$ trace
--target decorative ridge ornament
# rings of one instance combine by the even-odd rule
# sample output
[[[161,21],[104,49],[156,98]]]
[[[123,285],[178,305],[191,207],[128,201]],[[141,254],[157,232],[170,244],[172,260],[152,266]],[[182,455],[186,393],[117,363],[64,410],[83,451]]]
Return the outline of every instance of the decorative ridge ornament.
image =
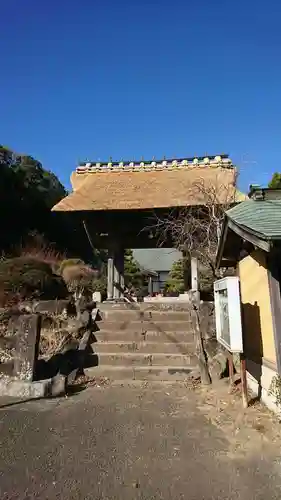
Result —
[[[113,162],[111,156],[109,162],[102,162],[98,161],[93,163],[88,161],[77,166],[76,172],[80,174],[87,173],[103,172],[132,171],[137,171],[144,170],[148,171],[159,170],[172,170],[198,167],[225,168],[234,168],[232,161],[228,156],[223,154],[224,155],[194,157],[188,158],[176,158],[156,160],[154,158],[150,161],[146,161],[142,160],[138,162],[134,161],[127,161]]]

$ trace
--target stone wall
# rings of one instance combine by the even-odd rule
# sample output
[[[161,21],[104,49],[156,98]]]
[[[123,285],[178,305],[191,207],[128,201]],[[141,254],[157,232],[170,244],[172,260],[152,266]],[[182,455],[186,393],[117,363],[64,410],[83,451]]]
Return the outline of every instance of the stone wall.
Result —
[[[22,388],[23,394],[36,394],[36,397],[47,395],[56,395],[66,390],[67,383],[75,378],[78,372],[83,370],[87,348],[90,344],[92,332],[94,331],[98,312],[93,306],[81,308],[78,315],[70,302],[66,301],[44,301],[22,304],[16,308],[2,311],[0,315],[1,324],[0,339],[0,395],[6,392],[10,395],[14,388],[18,394]],[[37,387],[41,386],[41,392]]]

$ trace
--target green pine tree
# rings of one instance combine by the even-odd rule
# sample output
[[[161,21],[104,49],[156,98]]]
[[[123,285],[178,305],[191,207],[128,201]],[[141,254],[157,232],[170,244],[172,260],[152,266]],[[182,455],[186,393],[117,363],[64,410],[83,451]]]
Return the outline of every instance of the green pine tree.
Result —
[[[185,289],[185,282],[186,262],[184,259],[180,259],[174,263],[170,272],[169,275],[168,279],[165,285],[165,290],[166,292],[175,293],[182,293]]]
[[[271,180],[268,185],[269,188],[276,189],[281,188],[281,173],[275,172],[273,175]]]
[[[134,289],[137,294],[143,292],[147,287],[147,278],[144,276],[138,263],[134,258],[132,249],[126,249],[124,259],[124,274],[125,284],[129,289]]]

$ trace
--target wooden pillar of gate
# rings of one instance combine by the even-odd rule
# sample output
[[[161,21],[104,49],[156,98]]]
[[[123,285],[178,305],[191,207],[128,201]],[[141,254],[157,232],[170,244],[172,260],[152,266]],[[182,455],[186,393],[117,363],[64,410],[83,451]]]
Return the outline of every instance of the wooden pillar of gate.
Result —
[[[107,300],[117,300],[123,297],[124,293],[124,250],[122,249],[116,244],[111,244],[108,250],[107,276]]]
[[[123,297],[124,295],[124,250],[119,248],[115,251],[114,258],[114,299],[119,299]]]

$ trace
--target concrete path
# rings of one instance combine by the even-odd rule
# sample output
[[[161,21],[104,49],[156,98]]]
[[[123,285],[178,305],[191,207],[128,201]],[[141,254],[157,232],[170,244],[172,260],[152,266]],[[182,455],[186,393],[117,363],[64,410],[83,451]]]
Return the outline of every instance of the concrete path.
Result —
[[[15,499],[95,499],[147,499],[185,499],[190,500],[233,499],[238,500],[281,499],[281,486],[280,441],[263,437],[267,426],[254,428],[249,422],[241,427],[242,435],[233,428],[228,406],[225,412],[212,400],[201,392],[188,389],[185,385],[145,384],[119,386],[91,387],[66,399],[34,401],[0,409],[1,458],[0,463],[0,500]],[[267,416],[268,430],[275,426],[278,438],[278,423]],[[257,421],[259,410],[249,409],[248,415],[252,415],[251,423]],[[224,421],[216,422],[216,415],[223,416]],[[235,401],[236,408],[241,408],[240,402]],[[245,446],[240,446],[245,439]]]

